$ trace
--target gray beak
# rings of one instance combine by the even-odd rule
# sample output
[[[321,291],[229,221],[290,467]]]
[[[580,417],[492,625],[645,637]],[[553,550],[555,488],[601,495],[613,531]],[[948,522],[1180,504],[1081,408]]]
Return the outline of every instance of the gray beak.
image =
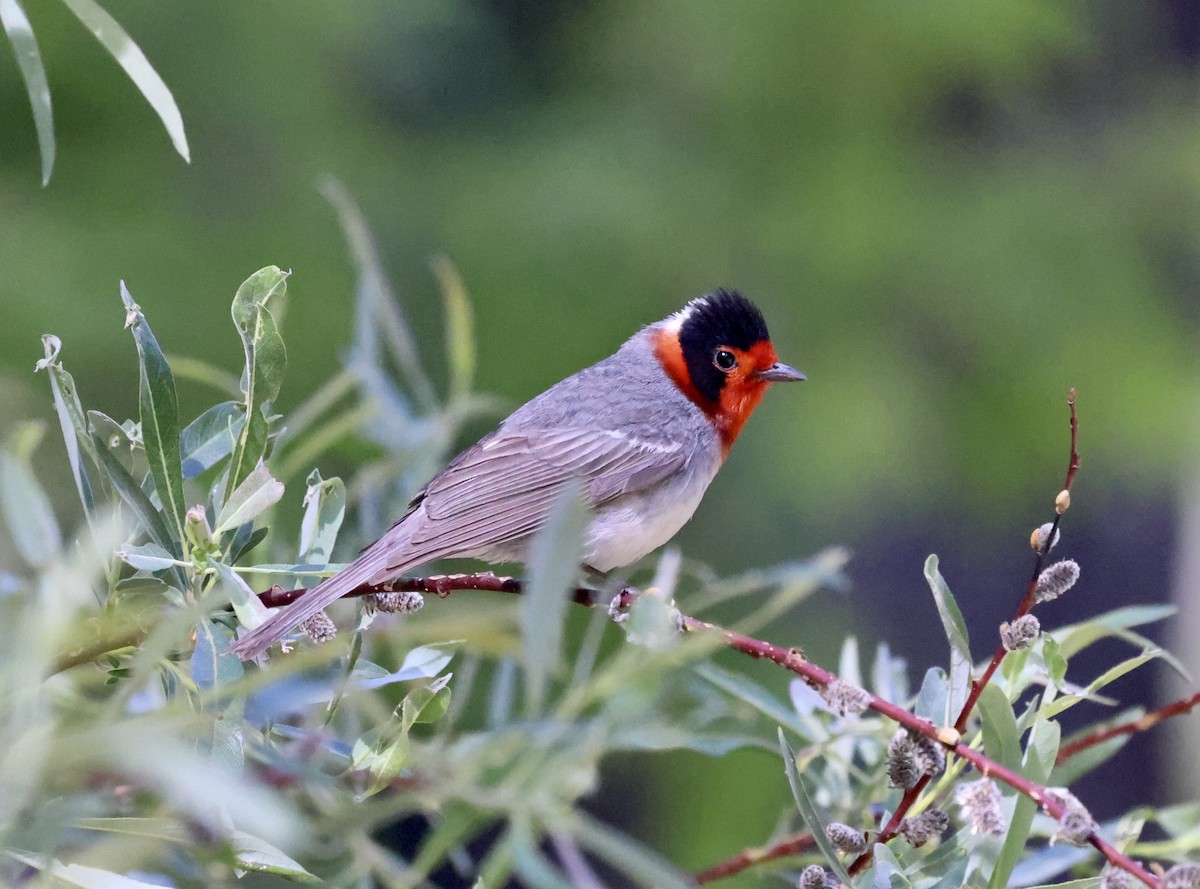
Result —
[[[779,382],[802,381],[807,379],[805,375],[797,370],[783,363],[777,362],[768,368],[758,371],[754,375],[761,380],[772,382]]]

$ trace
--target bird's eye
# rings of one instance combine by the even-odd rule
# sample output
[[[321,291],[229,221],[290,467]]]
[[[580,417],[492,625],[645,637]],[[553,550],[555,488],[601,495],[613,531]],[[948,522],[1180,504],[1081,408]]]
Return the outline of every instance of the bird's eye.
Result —
[[[715,367],[724,372],[730,372],[737,364],[737,358],[732,352],[726,349],[718,349],[714,354],[713,362]]]

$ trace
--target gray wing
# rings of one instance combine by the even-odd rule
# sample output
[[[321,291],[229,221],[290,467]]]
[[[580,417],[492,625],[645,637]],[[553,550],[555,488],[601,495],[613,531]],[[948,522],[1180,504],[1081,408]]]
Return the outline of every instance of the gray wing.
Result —
[[[697,443],[638,437],[621,432],[590,429],[535,430],[528,433],[501,429],[465,452],[433,480],[417,498],[424,512],[418,526],[409,530],[406,548],[440,554],[465,553],[523,537],[536,531],[546,519],[558,493],[571,478],[580,479],[587,503],[594,509],[624,494],[649,488],[685,466]]]

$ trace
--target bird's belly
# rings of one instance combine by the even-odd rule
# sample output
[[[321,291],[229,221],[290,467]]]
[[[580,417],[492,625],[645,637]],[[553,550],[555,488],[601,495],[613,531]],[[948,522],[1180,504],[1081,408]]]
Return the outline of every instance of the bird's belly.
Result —
[[[693,515],[715,473],[700,472],[644,493],[623,496],[601,507],[589,526],[585,539],[584,562],[591,567],[603,572],[632,563],[669,541]]]

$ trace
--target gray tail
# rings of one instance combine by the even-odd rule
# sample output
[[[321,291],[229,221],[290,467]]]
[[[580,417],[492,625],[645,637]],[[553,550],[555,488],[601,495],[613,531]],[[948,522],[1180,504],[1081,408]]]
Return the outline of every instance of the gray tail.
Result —
[[[307,592],[296,601],[275,613],[262,624],[237,640],[229,649],[244,660],[254,657],[285,636],[300,624],[354,589],[375,579],[387,567],[389,547],[381,546],[386,537],[368,549],[357,559],[340,572]]]

